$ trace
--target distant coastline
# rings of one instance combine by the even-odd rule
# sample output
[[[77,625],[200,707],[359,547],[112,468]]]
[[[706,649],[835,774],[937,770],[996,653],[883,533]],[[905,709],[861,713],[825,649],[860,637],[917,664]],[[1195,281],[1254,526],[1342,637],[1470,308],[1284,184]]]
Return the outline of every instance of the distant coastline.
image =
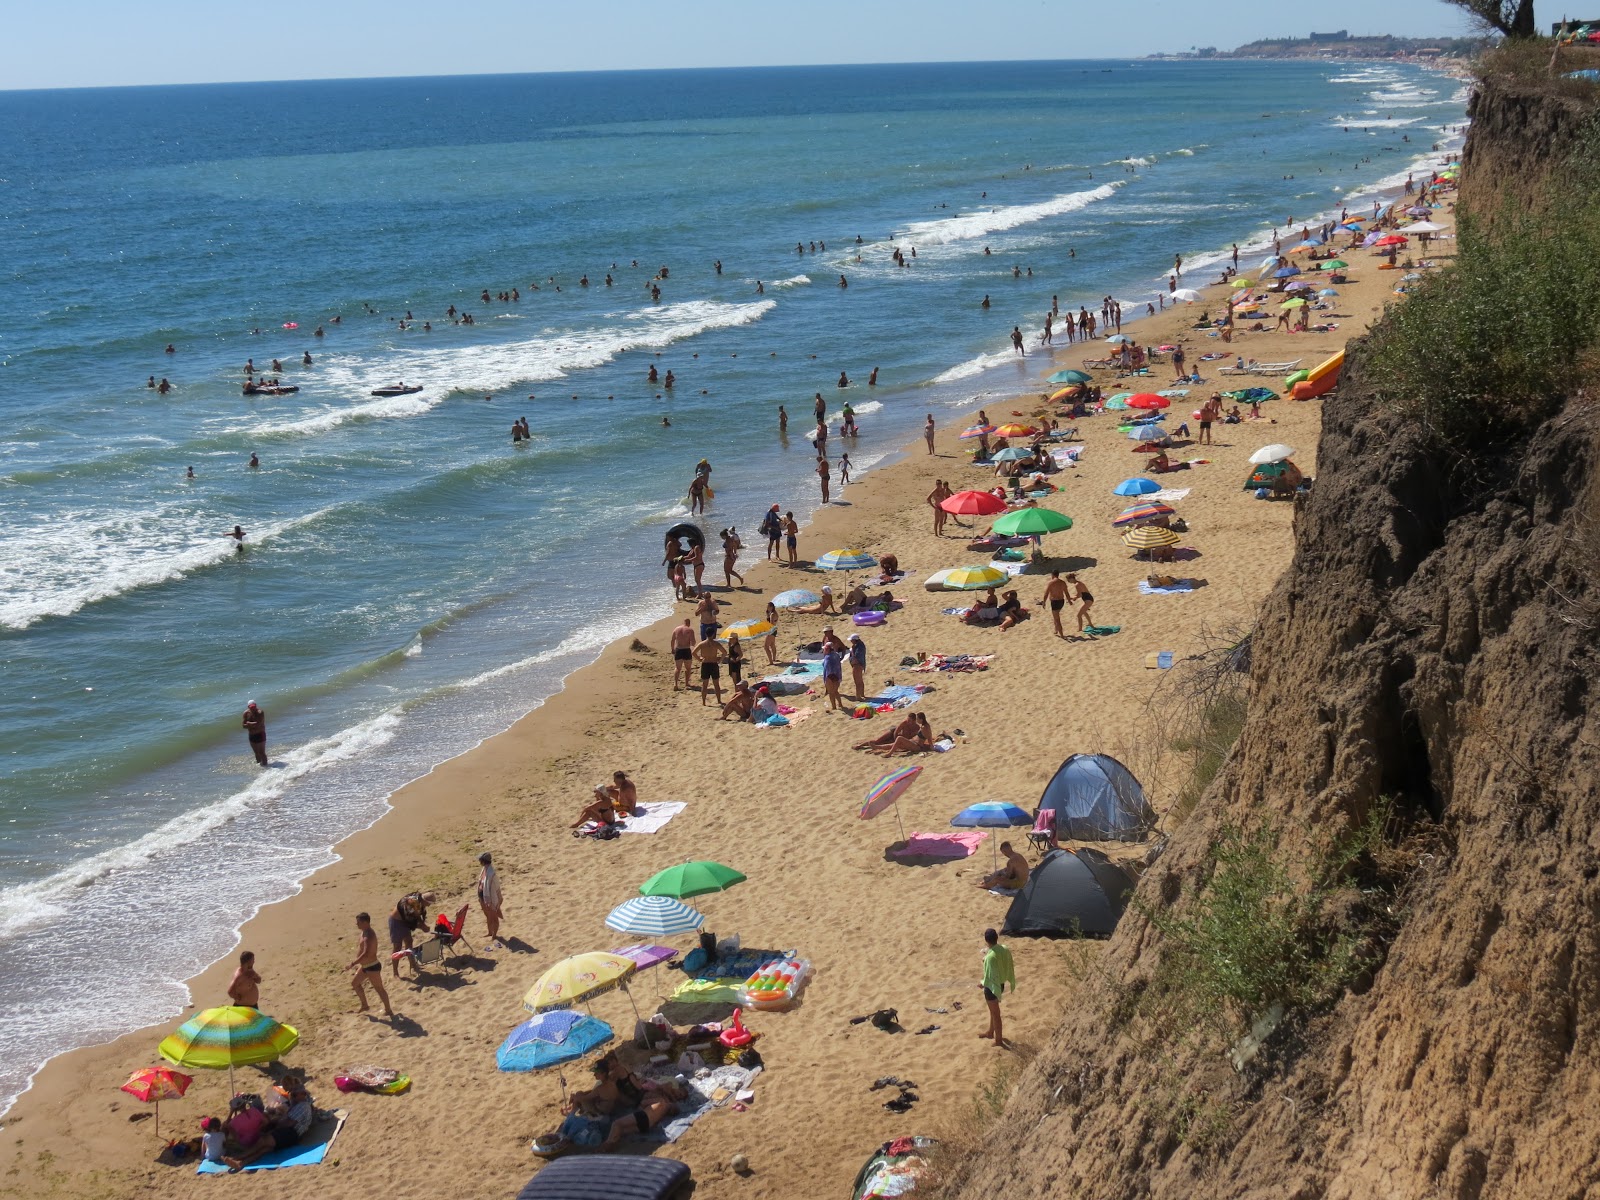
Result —
[[[1469,59],[1483,49],[1485,40],[1477,37],[1408,38],[1389,35],[1352,37],[1346,29],[1322,33],[1312,32],[1305,38],[1261,38],[1228,51],[1212,47],[1196,47],[1186,51],[1155,54],[1146,57],[1152,60],[1250,59],[1359,60],[1380,60],[1423,64]]]

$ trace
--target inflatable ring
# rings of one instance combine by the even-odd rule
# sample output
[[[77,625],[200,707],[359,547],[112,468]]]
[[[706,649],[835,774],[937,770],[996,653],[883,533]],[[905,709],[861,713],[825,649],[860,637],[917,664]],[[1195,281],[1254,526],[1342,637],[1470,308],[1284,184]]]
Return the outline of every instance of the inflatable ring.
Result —
[[[858,626],[875,626],[884,624],[888,615],[882,611],[870,610],[855,613],[852,617],[852,622]]]
[[[687,540],[691,549],[703,549],[705,545],[705,532],[697,525],[685,522],[674,525],[666,531],[665,542],[667,549],[673,551],[681,551],[680,541]]]

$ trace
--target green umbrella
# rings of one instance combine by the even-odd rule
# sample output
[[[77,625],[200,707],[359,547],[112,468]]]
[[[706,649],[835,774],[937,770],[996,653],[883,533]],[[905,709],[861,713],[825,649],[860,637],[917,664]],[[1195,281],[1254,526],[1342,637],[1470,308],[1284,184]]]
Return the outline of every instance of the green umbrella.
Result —
[[[724,890],[747,879],[745,875],[720,863],[708,861],[694,861],[676,865],[657,873],[640,886],[640,893],[647,896],[658,895],[684,899],[695,896]]]
[[[1008,537],[1022,535],[1045,534],[1071,529],[1072,518],[1053,510],[1035,507],[1018,509],[1006,514],[995,521],[991,530],[996,534]]]
[[[1283,303],[1280,307],[1286,309],[1302,307],[1306,306],[1306,300],[1299,298],[1295,298]]]
[[[1318,264],[1318,269],[1325,270],[1339,269],[1347,267],[1348,263],[1342,260],[1334,259]]]

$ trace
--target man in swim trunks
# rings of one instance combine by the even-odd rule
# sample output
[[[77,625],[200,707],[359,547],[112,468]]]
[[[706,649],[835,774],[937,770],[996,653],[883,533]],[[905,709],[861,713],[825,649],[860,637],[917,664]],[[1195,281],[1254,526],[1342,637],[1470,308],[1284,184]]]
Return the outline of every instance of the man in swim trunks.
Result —
[[[983,960],[982,975],[982,990],[990,1018],[989,1029],[979,1034],[980,1038],[991,1039],[996,1048],[1004,1048],[1005,1044],[1000,1006],[1000,998],[1008,984],[1014,993],[1016,982],[1013,958],[1008,948],[999,944],[997,932],[992,927],[983,933],[986,949]]]
[[[241,953],[238,966],[229,984],[228,995],[231,1003],[236,1006],[259,1009],[259,990],[262,976],[254,968],[255,956],[250,950]]]
[[[708,590],[702,588],[696,608],[696,614],[699,624],[699,639],[704,640],[714,636],[719,626],[717,602]]]
[[[248,703],[242,719],[242,726],[247,733],[248,740],[257,764],[264,767],[269,765],[266,749],[265,713],[253,700]]]
[[[723,702],[720,680],[721,676],[721,665],[725,653],[723,647],[715,638],[716,624],[710,627],[711,633],[705,636],[693,651],[693,658],[700,663],[701,694],[703,707],[707,702],[707,691],[708,685],[714,688],[716,703],[720,707]]]
[[[1060,571],[1051,571],[1050,580],[1039,602],[1042,605],[1048,603],[1056,636],[1061,637],[1065,636],[1061,621],[1061,612],[1068,598],[1069,589],[1060,577]]]
[[[998,847],[1005,860],[1005,866],[980,880],[975,886],[985,890],[992,888],[1020,889],[1027,883],[1029,876],[1029,865],[1025,857],[1016,851],[1008,840]]]
[[[394,1015],[382,980],[381,963],[378,959],[377,936],[371,925],[370,914],[364,912],[357,914],[356,923],[359,933],[358,954],[346,968],[353,971],[352,986],[360,1001],[359,1013],[369,1011],[365,989],[370,984],[383,1004],[386,1017],[392,1019]]]
[[[681,625],[674,628],[670,640],[674,664],[673,691],[679,690],[681,677],[681,687],[691,687],[690,670],[695,639],[694,631],[691,627],[691,618],[686,616]]]

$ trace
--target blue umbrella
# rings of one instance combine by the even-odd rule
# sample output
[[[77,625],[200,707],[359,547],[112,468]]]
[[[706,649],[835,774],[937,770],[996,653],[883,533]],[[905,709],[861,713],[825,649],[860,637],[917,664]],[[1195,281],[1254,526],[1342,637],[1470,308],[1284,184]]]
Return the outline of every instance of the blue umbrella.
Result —
[[[1318,290],[1317,295],[1323,297],[1338,296],[1339,292],[1333,288],[1324,288]]]
[[[821,596],[817,593],[803,589],[792,589],[781,592],[774,597],[772,602],[774,606],[781,609],[815,604],[821,601]]]
[[[1155,481],[1147,478],[1135,477],[1124,480],[1113,488],[1113,494],[1121,496],[1137,496],[1153,493],[1161,490],[1161,485]]]
[[[1161,425],[1153,423],[1143,423],[1130,428],[1127,436],[1129,440],[1142,441],[1159,441],[1166,440],[1169,436],[1167,430]]]
[[[700,927],[705,919],[702,913],[679,900],[668,896],[639,896],[625,901],[606,917],[605,924],[613,930],[646,936],[661,937],[692,932]]]
[[[1291,266],[1287,266],[1274,271],[1274,278],[1288,278],[1300,274],[1299,268]]]
[[[999,462],[1012,461],[1033,457],[1032,451],[1021,447],[1008,447],[993,455],[993,461]]]
[[[951,826],[990,828],[1031,825],[1033,818],[1019,806],[1004,802],[990,801],[972,805],[962,810],[951,821]]]
[[[545,1013],[516,1027],[496,1051],[496,1062],[499,1070],[511,1072],[537,1070],[576,1059],[612,1039],[615,1033],[608,1024],[592,1016],[579,1016],[569,1011]],[[545,1025],[548,1020],[555,1017],[573,1019],[554,1025]],[[551,1036],[543,1036],[542,1031],[547,1031]]]

